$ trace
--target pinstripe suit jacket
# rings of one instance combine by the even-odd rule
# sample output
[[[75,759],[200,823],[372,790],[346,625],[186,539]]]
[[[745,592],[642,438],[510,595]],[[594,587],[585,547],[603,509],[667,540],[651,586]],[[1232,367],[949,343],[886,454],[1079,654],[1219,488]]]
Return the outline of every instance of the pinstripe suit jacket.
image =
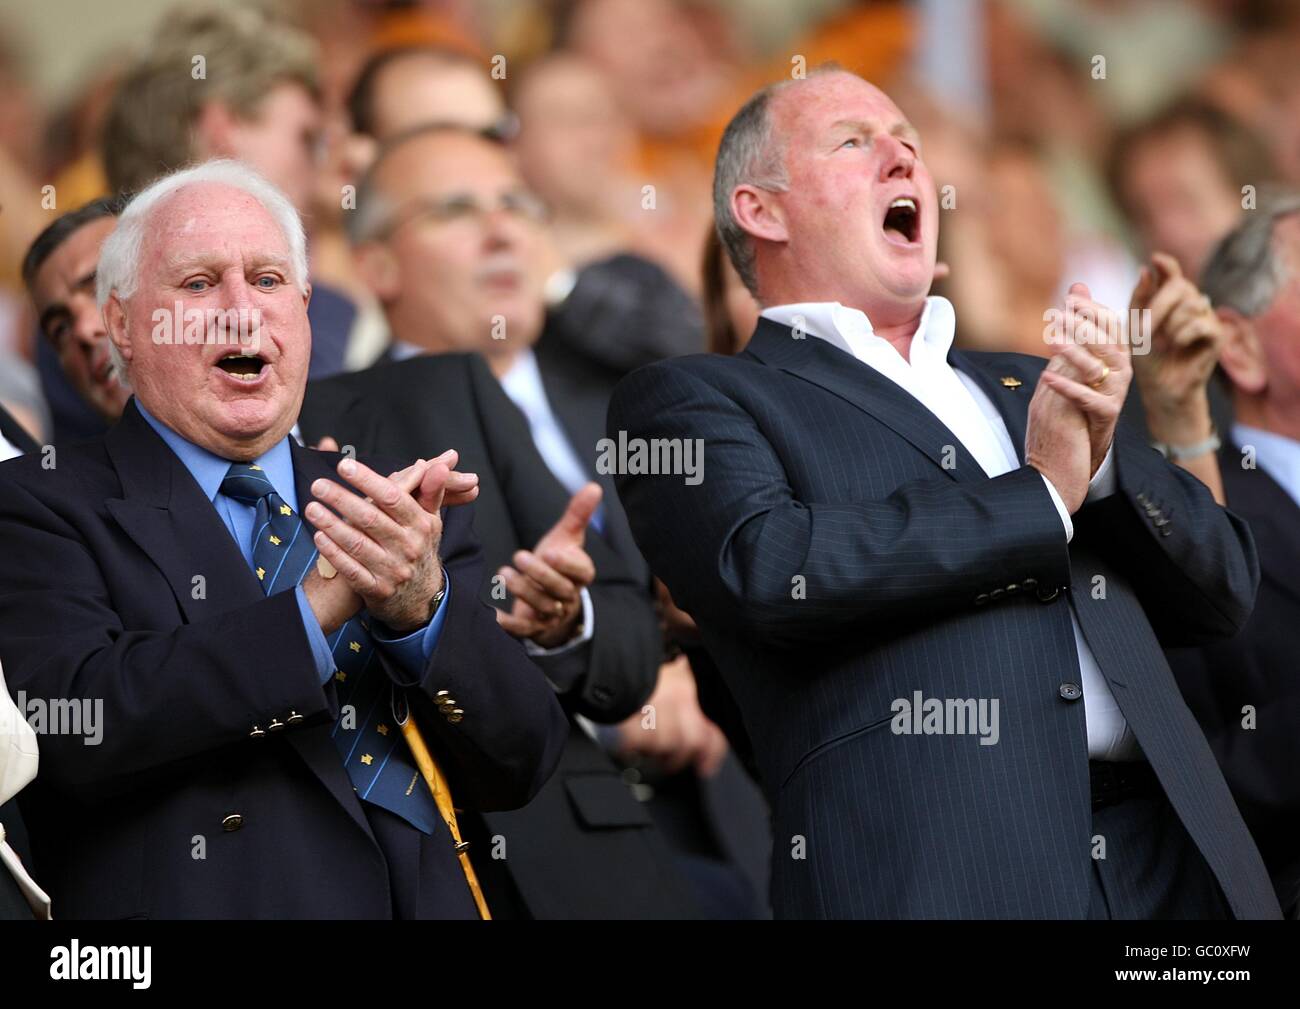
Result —
[[[1042,478],[1028,466],[990,479],[951,432],[907,393],[869,367],[819,339],[793,339],[789,328],[762,319],[748,350],[736,357],[698,356],[668,360],[636,371],[618,386],[608,414],[609,437],[703,439],[703,480],[692,486],[680,475],[619,474],[617,483],[638,543],[679,604],[693,614],[741,709],[775,816],[774,906],[784,917],[1085,917],[1092,829],[1084,706],[1069,607],[1175,810],[1240,918],[1279,916],[1267,875],[1200,730],[1182,700],[1160,647],[1231,636],[1250,614],[1259,575],[1248,527],[1215,504],[1205,488],[1122,427],[1115,440],[1118,493],[1080,509],[1070,545]],[[917,692],[934,699],[999,699],[999,740],[988,746],[972,735],[895,733],[893,702]],[[1021,355],[952,352],[951,363],[978,379],[1000,410],[1016,446],[1023,446],[1029,400],[1044,361]]]

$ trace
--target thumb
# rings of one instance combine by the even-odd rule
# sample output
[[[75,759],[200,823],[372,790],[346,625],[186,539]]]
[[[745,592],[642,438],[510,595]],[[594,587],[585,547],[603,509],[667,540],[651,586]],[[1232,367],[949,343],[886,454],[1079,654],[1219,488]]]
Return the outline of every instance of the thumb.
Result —
[[[1076,282],[1069,287],[1068,294],[1091,300],[1091,296],[1090,291],[1087,285],[1081,282]]]
[[[573,495],[564,513],[547,535],[558,535],[580,542],[584,535],[585,530],[602,498],[603,492],[599,484],[591,482],[582,487]]]

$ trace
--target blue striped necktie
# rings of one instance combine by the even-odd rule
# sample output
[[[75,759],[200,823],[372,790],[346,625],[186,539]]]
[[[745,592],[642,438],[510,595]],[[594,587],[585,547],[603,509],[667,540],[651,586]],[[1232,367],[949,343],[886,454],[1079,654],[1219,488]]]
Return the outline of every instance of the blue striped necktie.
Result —
[[[393,713],[393,687],[377,656],[365,611],[359,612],[327,639],[333,657],[340,714],[331,733],[358,797],[393,812],[427,834],[431,834],[439,817],[435,801],[415,766]],[[233,463],[219,492],[256,509],[252,554],[253,568],[267,596],[296,587],[314,566],[318,554],[308,526],[278,494],[260,466],[246,463]]]

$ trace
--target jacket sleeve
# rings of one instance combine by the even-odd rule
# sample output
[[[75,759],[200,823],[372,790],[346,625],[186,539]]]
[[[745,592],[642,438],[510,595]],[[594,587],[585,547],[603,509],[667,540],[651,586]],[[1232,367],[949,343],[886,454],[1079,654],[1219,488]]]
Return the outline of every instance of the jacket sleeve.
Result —
[[[879,627],[896,632],[903,623],[974,610],[977,597],[993,588],[1034,578],[1042,589],[1069,585],[1069,555],[1063,526],[1041,475],[1027,466],[979,484],[961,484],[942,476],[911,481],[878,500],[844,503],[801,499],[790,484],[786,469],[753,412],[679,363],[666,362],[635,372],[618,385],[610,407],[607,430],[610,439],[701,439],[703,476],[693,487],[679,475],[618,474],[617,484],[639,545],[678,603],[697,617],[707,615],[763,643],[789,647]]]
[[[1248,524],[1217,503],[1202,482],[1165,459],[1122,421],[1114,440],[1117,493],[1083,507],[1075,516],[1075,536],[1115,564],[1130,580],[1163,647],[1203,645],[1235,634],[1245,625],[1253,608],[1260,577],[1258,558]]]
[[[445,510],[441,554],[449,582],[466,590],[450,592],[440,637],[417,683],[411,681],[394,663],[384,660],[390,677],[403,686],[420,688],[411,692],[415,713],[450,783],[458,805],[480,811],[511,809],[524,805],[536,794],[555,768],[568,732],[568,721],[539,668],[526,656],[523,646],[498,627],[493,609],[481,600],[476,590],[484,575],[481,551],[472,531],[471,504]],[[440,706],[435,700],[443,690],[450,702]]]
[[[328,706],[293,592],[285,592],[219,613],[204,621],[158,630],[123,628],[99,565],[113,563],[113,558],[95,558],[77,530],[20,483],[0,479],[0,651],[11,692],[95,718],[95,735],[46,733],[41,738],[41,780],[67,790],[94,787],[100,795],[141,784],[141,776],[183,773],[183,761],[226,746],[247,744],[252,726],[297,713],[307,719],[327,716]]]

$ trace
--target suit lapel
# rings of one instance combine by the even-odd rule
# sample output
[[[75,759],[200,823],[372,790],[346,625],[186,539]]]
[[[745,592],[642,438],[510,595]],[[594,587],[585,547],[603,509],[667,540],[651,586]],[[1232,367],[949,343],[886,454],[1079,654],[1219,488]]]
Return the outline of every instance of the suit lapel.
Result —
[[[760,317],[758,327],[745,353],[767,364],[825,389],[886,425],[924,454],[953,479],[961,482],[986,480],[983,469],[968,452],[959,438],[913,396],[869,366],[817,337],[793,338],[791,328]],[[957,454],[954,460],[947,451],[950,447]]]
[[[0,405],[0,434],[17,449],[24,454],[30,454],[38,451],[40,447],[35,440],[4,407]]]
[[[1300,508],[1287,492],[1262,469],[1246,470],[1241,465],[1242,455],[1239,447],[1229,441],[1221,452],[1219,461],[1225,487],[1228,508],[1248,522],[1255,539],[1263,577],[1268,578],[1280,591],[1300,602],[1300,586],[1296,582],[1296,572],[1300,571]]]
[[[164,575],[188,623],[193,623],[263,598],[262,589],[217,512],[178,457],[140,415],[132,399],[119,422],[107,435],[106,446],[123,488],[123,497],[106,501],[106,507],[115,520]]]
[[[976,381],[1002,417],[1012,441],[1019,462],[1023,465],[1028,406],[1038,377],[1017,358],[1008,356],[999,360],[999,374],[996,383],[988,367],[977,364],[973,357],[954,348],[947,357],[951,365]]]
[[[123,498],[106,501],[109,513],[164,575],[189,624],[264,598],[263,590],[219,515],[177,456],[140,415],[132,399],[121,420],[107,435],[107,448],[123,489]],[[316,726],[282,734],[368,837],[371,831],[326,726]],[[330,475],[329,454],[305,451],[294,444],[292,448],[300,510],[310,499],[309,486],[317,476]]]

